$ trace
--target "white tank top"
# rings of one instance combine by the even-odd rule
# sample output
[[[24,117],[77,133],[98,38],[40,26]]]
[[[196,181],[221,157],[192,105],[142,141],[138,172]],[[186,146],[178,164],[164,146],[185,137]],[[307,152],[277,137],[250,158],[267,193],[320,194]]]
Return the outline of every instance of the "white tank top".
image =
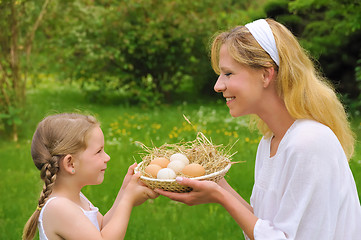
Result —
[[[98,208],[93,206],[89,200],[81,193],[80,192],[80,196],[84,199],[89,203],[90,209],[91,210],[87,211],[80,207],[83,212],[88,219],[94,224],[96,228],[100,231],[99,224],[97,218]],[[44,210],[49,202],[56,198],[57,197],[53,197],[49,199],[48,199],[44,206],[42,208],[39,217],[38,221],[39,239],[42,240],[48,240],[43,227],[43,220],[42,222],[43,214]]]

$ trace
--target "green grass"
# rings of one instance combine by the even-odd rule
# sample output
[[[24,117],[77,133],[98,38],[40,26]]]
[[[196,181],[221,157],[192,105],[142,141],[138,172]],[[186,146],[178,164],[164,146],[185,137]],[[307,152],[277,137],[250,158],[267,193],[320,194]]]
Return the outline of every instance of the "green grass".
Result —
[[[174,143],[183,140],[193,140],[196,136],[196,131],[183,119],[183,113],[191,121],[198,131],[201,131],[216,144],[230,145],[236,142],[232,150],[237,151],[232,160],[243,162],[233,165],[226,177],[229,182],[245,199],[249,199],[253,183],[254,162],[259,136],[256,132],[250,133],[245,118],[234,119],[229,115],[227,107],[223,103],[195,104],[183,104],[175,106],[161,106],[155,109],[149,109],[137,107],[103,106],[88,103],[78,89],[68,87],[56,88],[48,86],[29,92],[27,120],[21,128],[21,140],[17,143],[0,140],[0,173],[2,177],[0,183],[0,239],[20,239],[24,224],[36,207],[37,200],[42,186],[38,171],[33,165],[30,154],[30,142],[37,123],[47,114],[68,111],[78,111],[94,114],[101,121],[106,141],[106,150],[111,157],[104,181],[101,185],[86,187],[83,192],[100,210],[103,214],[110,208],[129,165],[135,161],[140,162],[141,147],[135,141],[141,142],[148,146],[159,146],[165,143]],[[189,207],[179,203],[173,202],[164,197],[160,197],[135,208],[134,207],[125,239],[175,239],[179,240],[200,239],[243,239],[242,231],[235,222],[223,208],[218,205],[210,204]],[[361,181],[361,168],[360,153],[350,162],[360,193]],[[360,136],[360,123],[355,121],[354,126]],[[356,151],[361,152],[361,147],[358,143]]]

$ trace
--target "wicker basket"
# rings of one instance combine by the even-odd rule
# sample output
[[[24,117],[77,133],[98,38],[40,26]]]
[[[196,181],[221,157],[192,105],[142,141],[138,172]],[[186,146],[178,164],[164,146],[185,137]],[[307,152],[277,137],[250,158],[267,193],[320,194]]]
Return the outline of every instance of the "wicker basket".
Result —
[[[165,157],[169,159],[172,154],[179,153],[186,155],[190,163],[197,163],[201,165],[205,168],[205,175],[203,176],[191,178],[197,180],[208,180],[218,182],[228,171],[234,162],[231,162],[231,158],[235,153],[231,154],[230,152],[231,148],[225,147],[221,145],[213,145],[211,141],[207,139],[202,132],[198,132],[196,139],[194,141],[186,142],[182,142],[174,144],[165,144],[159,147],[150,148],[140,143],[147,154],[142,157],[142,160],[136,168],[134,173],[141,172],[140,180],[152,189],[159,188],[167,191],[178,192],[188,192],[192,190],[190,187],[183,186],[179,184],[173,179],[160,179],[152,178],[151,175],[145,172],[145,168],[149,165],[152,160],[157,157]],[[187,176],[180,173],[179,176]]]
[[[188,192],[192,190],[192,188],[178,184],[175,180],[167,179],[157,179],[144,176],[141,176],[140,178],[142,182],[150,188],[153,189],[159,188],[167,191],[176,192]],[[200,180],[205,180],[217,182],[222,178],[223,178],[230,168],[231,167],[231,163],[229,163],[225,168],[219,171],[199,177],[191,178],[189,179]],[[145,162],[141,162],[137,167],[134,172],[137,173],[144,163]]]

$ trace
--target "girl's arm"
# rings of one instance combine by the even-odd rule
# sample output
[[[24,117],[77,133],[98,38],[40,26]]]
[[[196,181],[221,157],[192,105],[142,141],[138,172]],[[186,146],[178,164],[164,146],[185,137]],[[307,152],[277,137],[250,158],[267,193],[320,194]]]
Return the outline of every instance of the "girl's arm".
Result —
[[[118,192],[117,196],[110,210],[102,217],[102,221],[100,221],[101,225],[101,228],[106,225],[111,218],[115,210],[119,204],[121,199],[124,192],[124,190],[127,186],[131,179],[134,174],[134,169],[136,168],[137,164],[138,163],[135,163],[129,167],[125,177],[124,178],[121,188]]]
[[[44,212],[43,220],[45,231],[49,239],[59,238],[72,240],[81,239],[95,240],[108,239],[123,239],[126,233],[127,228],[132,209],[133,207],[141,204],[149,198],[154,198],[158,196],[155,192],[139,183],[139,173],[132,176],[116,206],[114,206],[112,213],[112,217],[108,219],[107,224],[103,225],[100,231],[94,226],[84,214],[78,205],[65,198],[58,198],[50,202]]]
[[[112,240],[113,239],[123,239],[125,235],[128,224],[130,217],[131,212],[133,207],[141,204],[145,202],[148,198],[155,199],[159,195],[139,182],[140,173],[134,174],[132,172],[129,180],[129,174],[125,177],[126,185],[123,184],[122,188],[120,191],[119,198],[117,198],[117,203],[112,207],[110,215],[104,216],[108,218],[106,218],[102,226],[101,232],[102,236],[113,236]],[[132,170],[131,166],[128,171]]]
[[[192,205],[207,203],[217,203],[223,206],[235,220],[239,226],[240,226],[250,239],[254,239],[254,227],[258,219],[253,213],[252,208],[249,204],[234,191],[230,191],[230,186],[226,182],[222,180],[219,185],[214,182],[208,181],[201,181],[193,180],[186,178],[177,178],[177,181],[181,184],[193,188],[192,192],[184,193],[178,193],[170,192],[158,189],[155,191],[173,200],[181,202],[191,206]]]

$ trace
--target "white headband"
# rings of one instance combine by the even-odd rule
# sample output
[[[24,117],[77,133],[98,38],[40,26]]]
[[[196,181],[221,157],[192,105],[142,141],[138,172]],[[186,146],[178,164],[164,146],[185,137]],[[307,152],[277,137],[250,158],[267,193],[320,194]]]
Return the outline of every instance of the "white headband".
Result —
[[[255,21],[245,25],[245,26],[250,32],[263,49],[267,52],[277,65],[279,66],[279,56],[275,41],[274,36],[271,29],[269,25],[265,19],[260,19]]]

